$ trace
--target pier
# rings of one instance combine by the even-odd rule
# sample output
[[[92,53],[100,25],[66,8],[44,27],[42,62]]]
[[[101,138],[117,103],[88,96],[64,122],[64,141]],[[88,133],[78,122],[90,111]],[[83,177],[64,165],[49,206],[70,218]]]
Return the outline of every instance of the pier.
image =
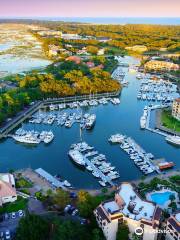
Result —
[[[35,102],[34,104],[30,106],[26,109],[18,114],[4,126],[1,128],[0,129],[0,139],[7,137],[8,134],[22,123],[27,119],[31,117],[32,115],[33,114],[40,109],[45,108],[49,105],[52,104],[71,103],[69,102],[78,101],[89,100],[102,98],[115,97],[119,96],[120,92],[119,90],[118,92],[104,93],[85,95],[78,96],[74,96],[58,98],[48,99],[43,99],[45,100]]]
[[[169,106],[164,105],[166,106],[162,105],[154,105],[156,106],[148,107],[148,111],[147,109],[148,112],[146,121],[146,125],[145,129],[151,132],[161,135],[165,137],[169,136],[170,135],[165,132],[161,131],[158,129],[154,129],[150,127],[150,120],[151,114],[151,110],[162,109],[162,108],[166,108]]]
[[[98,173],[100,178],[105,182],[109,183],[111,186],[114,186],[114,184],[110,178],[110,177],[107,176],[103,174],[100,170],[101,169],[99,169],[89,160],[84,156],[84,160],[87,166],[90,166],[93,170],[94,171]]]

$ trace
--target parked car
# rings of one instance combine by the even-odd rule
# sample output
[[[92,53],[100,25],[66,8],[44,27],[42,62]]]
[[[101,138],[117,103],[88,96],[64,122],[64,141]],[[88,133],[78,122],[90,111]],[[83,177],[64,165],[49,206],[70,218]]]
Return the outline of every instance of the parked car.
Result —
[[[23,217],[24,216],[24,212],[21,210],[18,211],[19,217]]]
[[[10,235],[10,231],[8,230],[7,229],[5,233],[6,239],[5,237],[6,240],[11,239]]]
[[[72,217],[73,216],[77,215],[79,211],[77,210],[79,209],[75,209],[72,213]]]
[[[88,220],[86,219],[81,219],[80,223],[81,225],[85,225],[88,224]]]
[[[13,212],[11,214],[12,219],[15,219],[16,218],[16,214],[17,213]]]
[[[4,232],[0,232],[0,239],[3,240],[4,240]]]
[[[64,212],[68,212],[68,211],[71,207],[71,205],[66,205],[65,209],[64,207]]]
[[[73,206],[71,206],[68,211],[69,215],[70,213],[71,215],[76,208]]]
[[[77,194],[74,192],[70,192],[70,198],[77,198]]]

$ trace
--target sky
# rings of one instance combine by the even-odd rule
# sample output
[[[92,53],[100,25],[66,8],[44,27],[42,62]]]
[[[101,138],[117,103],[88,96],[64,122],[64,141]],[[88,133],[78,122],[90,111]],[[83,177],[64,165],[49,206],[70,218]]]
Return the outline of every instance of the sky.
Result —
[[[180,0],[0,0],[0,17],[180,17]]]

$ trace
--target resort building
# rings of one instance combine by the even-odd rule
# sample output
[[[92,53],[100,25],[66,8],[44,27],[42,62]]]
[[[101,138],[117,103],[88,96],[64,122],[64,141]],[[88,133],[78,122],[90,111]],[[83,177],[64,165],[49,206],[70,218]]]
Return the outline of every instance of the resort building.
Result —
[[[48,30],[44,30],[46,31],[40,31],[37,33],[41,36],[54,36],[57,37],[55,36],[60,37],[62,36],[62,32],[60,31]]]
[[[162,210],[152,202],[146,200],[142,200],[142,199],[138,194],[135,189],[133,185],[129,183],[122,183],[116,193],[114,199],[101,203],[94,211],[95,216],[99,226],[102,230],[107,240],[115,240],[117,231],[118,230],[118,226],[124,222],[128,225],[130,233],[133,234],[139,227],[142,231],[141,236],[143,240],[156,240],[160,222]]]
[[[154,60],[152,60],[148,62],[144,65],[144,68],[147,70],[163,70],[161,71],[166,70],[166,71],[175,70],[173,71],[179,70],[179,65],[177,64],[171,63],[173,62],[160,61]]]
[[[75,64],[80,64],[81,62],[81,58],[76,56],[71,56],[67,58],[66,57],[66,61],[71,61],[77,63]]]
[[[148,50],[148,48],[146,46],[142,45],[136,45],[131,47],[127,47],[124,49],[133,51],[138,52],[144,52]]]
[[[15,186],[15,181],[13,175],[8,173],[4,173],[6,174],[0,174],[0,206],[1,206],[5,203],[13,202],[17,200],[17,196]]]
[[[179,240],[180,238],[180,212],[176,213],[178,214],[173,215],[167,220],[166,231],[166,238],[164,239],[169,240]]]
[[[178,98],[173,101],[172,110],[172,116],[178,120],[180,121],[180,98]]]

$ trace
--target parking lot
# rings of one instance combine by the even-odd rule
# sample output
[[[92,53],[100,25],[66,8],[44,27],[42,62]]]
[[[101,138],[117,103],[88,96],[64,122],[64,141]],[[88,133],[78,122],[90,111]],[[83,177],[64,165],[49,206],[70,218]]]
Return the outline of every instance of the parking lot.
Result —
[[[25,215],[24,211],[20,210],[17,212],[10,213],[6,213],[2,215],[1,214],[0,231],[0,240],[7,240],[12,239],[12,237],[15,233],[17,227],[20,219]]]

